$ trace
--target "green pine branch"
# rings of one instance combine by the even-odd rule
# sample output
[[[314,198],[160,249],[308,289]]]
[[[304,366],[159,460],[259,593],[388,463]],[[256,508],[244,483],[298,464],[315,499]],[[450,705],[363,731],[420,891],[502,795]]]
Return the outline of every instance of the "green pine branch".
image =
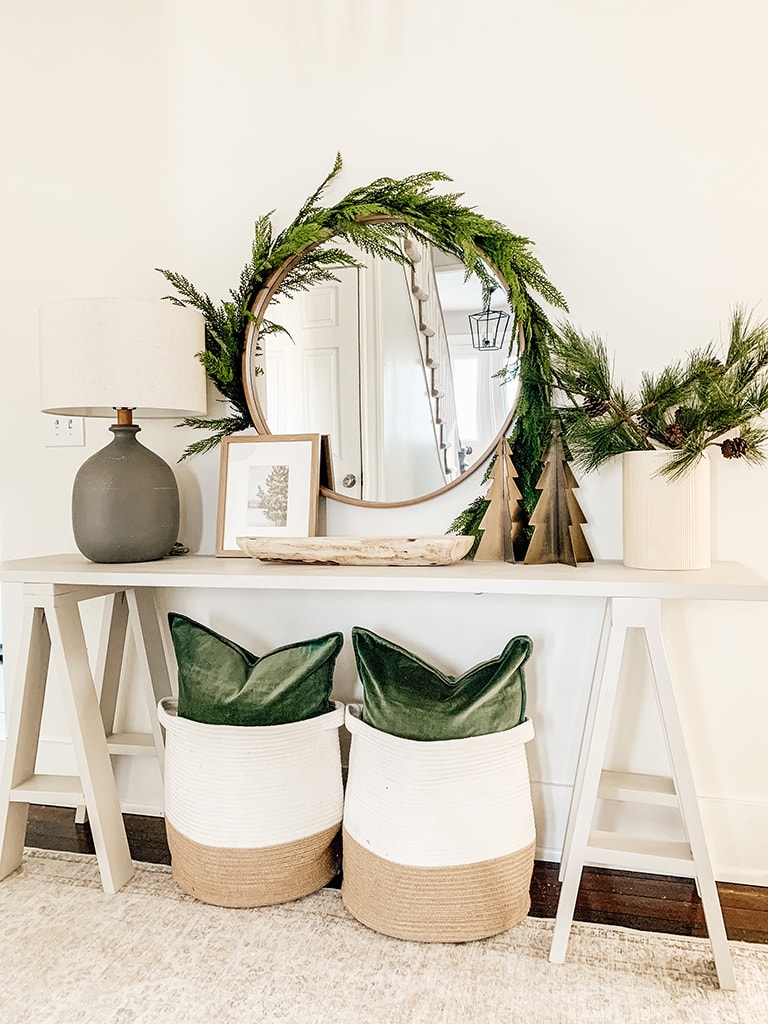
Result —
[[[463,510],[457,515],[450,525],[446,533],[467,536],[473,536],[475,540],[469,552],[464,556],[463,560],[473,560],[478,548],[484,532],[481,523],[491,503],[484,496],[479,495]]]
[[[213,419],[197,417],[186,417],[176,426],[184,426],[215,431],[209,437],[193,442],[187,446],[181,456],[179,462],[193,455],[202,454],[214,448],[226,437],[246,429],[251,425],[241,416],[229,416],[224,418]]]
[[[596,336],[582,333],[570,324],[562,324],[551,345],[553,378],[570,404],[564,411],[565,436],[576,463],[588,473],[622,452],[659,448],[675,453],[663,472],[675,479],[688,471],[709,448],[718,448],[726,458],[743,458],[754,464],[764,461],[766,433],[757,421],[768,411],[768,322],[756,322],[752,314],[737,306],[731,317],[729,345],[722,359],[712,342],[663,368],[658,374],[643,372],[637,392],[627,391],[622,383],[615,381],[604,343]],[[736,433],[740,440],[736,446],[722,443],[725,435]]]

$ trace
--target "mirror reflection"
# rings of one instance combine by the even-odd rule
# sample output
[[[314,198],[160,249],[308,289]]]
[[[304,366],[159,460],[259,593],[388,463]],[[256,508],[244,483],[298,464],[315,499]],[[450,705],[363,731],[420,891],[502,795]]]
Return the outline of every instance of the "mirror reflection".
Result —
[[[499,319],[508,329],[506,293],[501,284],[486,302],[479,278],[465,279],[465,268],[454,258],[408,237],[402,243],[410,261],[404,264],[355,253],[362,268],[341,267],[333,271],[339,282],[326,282],[292,298],[281,297],[271,303],[266,317],[286,329],[260,338],[258,362],[263,372],[256,377],[257,393],[264,417],[272,433],[318,432],[329,436],[334,490],[340,497],[384,504],[410,502],[450,485],[484,458],[511,417],[517,397],[516,351],[507,332],[500,348],[491,348],[486,321]],[[481,332],[474,346],[469,317],[480,314]]]

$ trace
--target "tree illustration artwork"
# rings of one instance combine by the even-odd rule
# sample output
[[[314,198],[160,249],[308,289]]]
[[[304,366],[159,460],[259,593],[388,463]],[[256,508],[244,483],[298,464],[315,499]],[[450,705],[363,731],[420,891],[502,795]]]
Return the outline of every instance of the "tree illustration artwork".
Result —
[[[257,487],[255,503],[267,519],[276,527],[283,527],[287,525],[289,468],[287,465],[273,465],[266,477],[263,484]]]
[[[587,521],[573,492],[579,485],[570,467],[564,449],[559,429],[556,425],[553,430],[553,439],[537,487],[541,494],[529,522],[534,529],[525,559],[526,564],[560,563],[575,566],[580,562],[593,562],[593,557],[581,527]]]

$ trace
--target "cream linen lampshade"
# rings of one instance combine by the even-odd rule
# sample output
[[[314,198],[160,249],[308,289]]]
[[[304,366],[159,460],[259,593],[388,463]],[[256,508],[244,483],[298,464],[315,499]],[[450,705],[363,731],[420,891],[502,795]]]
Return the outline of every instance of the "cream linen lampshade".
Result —
[[[132,562],[159,559],[170,551],[177,539],[179,522],[178,486],[170,466],[138,442],[133,416],[178,418],[206,413],[206,375],[196,355],[205,348],[204,321],[198,312],[164,302],[110,298],[85,298],[48,302],[39,309],[41,411],[58,415],[116,418],[112,442],[85,462],[75,478],[72,499],[73,528],[78,549],[95,562]]]

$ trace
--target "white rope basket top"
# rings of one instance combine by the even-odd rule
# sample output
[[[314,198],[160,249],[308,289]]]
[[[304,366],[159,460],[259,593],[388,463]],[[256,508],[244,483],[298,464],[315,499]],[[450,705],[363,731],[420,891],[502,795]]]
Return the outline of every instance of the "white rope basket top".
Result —
[[[343,826],[353,839],[374,854],[397,863],[423,867],[469,864],[508,855],[529,845],[536,839],[525,745],[535,735],[530,719],[510,730],[475,737],[438,741],[413,741],[381,732],[362,722],[360,705],[347,705],[345,723],[352,737]]]
[[[159,721],[166,731],[165,816],[174,828],[197,843],[215,847],[256,848],[291,842],[330,828],[342,820],[343,798],[338,730],[344,715],[343,705],[335,701],[332,712],[298,722],[271,726],[242,726],[210,725],[178,717],[176,699],[164,699],[158,705]]]

